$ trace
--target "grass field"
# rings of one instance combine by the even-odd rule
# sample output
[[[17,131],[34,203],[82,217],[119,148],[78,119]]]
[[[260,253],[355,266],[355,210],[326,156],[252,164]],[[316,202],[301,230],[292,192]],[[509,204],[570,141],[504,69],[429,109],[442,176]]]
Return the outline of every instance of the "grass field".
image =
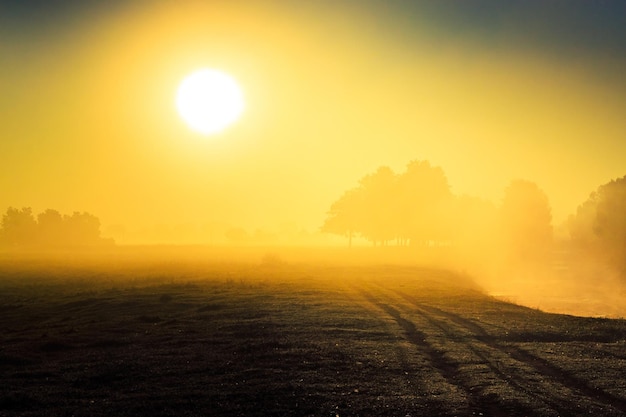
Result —
[[[433,267],[286,262],[269,255],[256,262],[170,259],[158,255],[140,262],[97,258],[86,262],[68,258],[49,260],[3,258],[0,264],[0,416],[43,416],[401,416],[528,416],[626,415],[626,321],[550,314],[490,298],[467,277]]]

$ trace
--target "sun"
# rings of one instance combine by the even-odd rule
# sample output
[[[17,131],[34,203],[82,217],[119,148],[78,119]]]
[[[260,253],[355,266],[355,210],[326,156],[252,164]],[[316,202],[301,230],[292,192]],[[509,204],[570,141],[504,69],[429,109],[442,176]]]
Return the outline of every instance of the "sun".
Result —
[[[220,132],[239,119],[243,112],[245,107],[243,92],[235,79],[226,73],[215,69],[200,69],[186,76],[179,85],[176,96],[176,107],[181,117],[193,130],[206,135],[216,134]]]

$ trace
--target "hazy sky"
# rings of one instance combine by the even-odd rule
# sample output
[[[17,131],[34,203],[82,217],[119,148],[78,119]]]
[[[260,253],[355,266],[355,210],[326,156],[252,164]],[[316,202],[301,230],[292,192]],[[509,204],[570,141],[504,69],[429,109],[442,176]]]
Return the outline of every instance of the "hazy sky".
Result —
[[[537,182],[549,195],[556,223],[565,219],[597,186],[626,173],[626,4],[623,0],[463,1],[209,1],[0,1],[0,208],[31,206],[36,213],[52,207],[64,212],[88,211],[100,217],[104,226],[123,223],[128,229],[164,224],[225,224],[276,229],[287,223],[315,231],[322,223],[330,204],[364,175],[385,164],[400,173],[412,159],[425,159],[443,168],[455,193],[482,196],[498,202],[509,180],[522,178]],[[207,138],[190,130],[176,113],[174,101],[177,86],[184,76],[200,67],[222,68],[240,81],[248,106],[242,119],[222,134]]]

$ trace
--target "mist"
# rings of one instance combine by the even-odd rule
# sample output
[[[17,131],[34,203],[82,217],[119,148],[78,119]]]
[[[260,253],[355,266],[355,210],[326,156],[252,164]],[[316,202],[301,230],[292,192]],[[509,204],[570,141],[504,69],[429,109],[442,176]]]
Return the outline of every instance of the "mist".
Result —
[[[623,5],[611,1],[592,6],[576,0],[567,7],[537,3],[486,4],[488,12],[446,2],[342,2],[338,5],[322,2],[239,2],[235,5],[190,1],[174,6],[166,2],[114,2],[105,7],[92,2],[65,2],[25,7],[13,2],[1,2],[0,108],[4,114],[0,147],[0,211],[2,215],[2,251],[9,253],[118,253],[151,246],[158,253],[179,256],[183,247],[213,259],[249,253],[253,264],[268,256],[285,262],[431,264],[468,274],[492,294],[533,307],[575,314],[620,316],[624,277],[623,196],[619,191],[626,166],[623,115],[625,111]],[[240,120],[227,130],[208,138],[190,130],[175,112],[174,92],[185,75],[203,66],[221,68],[240,82],[247,106]]]
[[[482,416],[626,415],[626,124],[626,2],[622,0],[385,0],[178,0],[0,0],[0,382],[0,415],[183,415]]]
[[[30,208],[9,208],[2,218],[0,230],[0,246],[5,259],[28,265],[34,260],[39,269],[48,264],[52,271],[63,265],[85,270],[114,267],[116,271],[145,271],[180,269],[181,273],[191,267],[228,264],[254,268],[274,268],[308,266],[350,266],[371,267],[385,265],[433,267],[453,271],[472,280],[486,292],[497,298],[545,311],[587,316],[624,317],[623,297],[626,291],[626,270],[624,248],[625,177],[601,185],[562,225],[553,225],[549,197],[536,183],[526,180],[512,180],[498,203],[471,196],[453,194],[443,169],[425,161],[408,162],[405,172],[396,173],[386,166],[364,176],[330,205],[324,222],[317,233],[312,234],[287,226],[279,233],[257,230],[252,234],[242,228],[208,229],[213,242],[200,244],[175,244],[167,239],[172,230],[159,230],[162,244],[136,245],[120,244],[101,231],[99,218],[89,213],[62,214],[52,208],[36,215]]]

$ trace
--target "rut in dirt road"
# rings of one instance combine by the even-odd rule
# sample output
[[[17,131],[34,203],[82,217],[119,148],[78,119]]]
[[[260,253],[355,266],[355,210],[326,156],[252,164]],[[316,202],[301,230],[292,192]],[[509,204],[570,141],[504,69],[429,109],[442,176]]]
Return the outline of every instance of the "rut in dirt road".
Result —
[[[409,295],[396,290],[388,291],[384,288],[368,289],[363,286],[360,290],[363,297],[393,319],[403,331],[405,338],[423,352],[442,376],[451,384],[456,386],[465,394],[468,412],[486,415],[584,415],[623,415],[626,411],[624,401],[605,392],[591,388],[583,382],[562,372],[555,366],[517,347],[498,343],[479,325],[460,316],[420,303]]]
[[[515,407],[504,407],[491,397],[478,395],[475,388],[465,383],[460,376],[458,363],[452,361],[446,357],[446,352],[438,349],[428,342],[428,336],[417,328],[413,322],[404,318],[396,308],[379,300],[366,290],[360,289],[361,294],[367,300],[389,315],[402,329],[407,340],[416,347],[429,359],[430,363],[443,377],[451,385],[456,386],[463,395],[462,401],[466,404],[459,410],[462,414],[469,415],[501,416],[526,415],[532,414],[532,409],[516,403]]]
[[[593,400],[601,402],[626,414],[626,401],[602,390],[591,387],[584,380],[577,378],[547,361],[532,354],[519,347],[513,345],[509,343],[505,344],[499,342],[482,327],[474,322],[455,313],[445,311],[439,308],[425,305],[409,295],[399,290],[394,290],[394,292],[412,304],[418,312],[431,321],[436,322],[435,317],[439,317],[439,323],[450,321],[471,333],[476,340],[483,343],[490,348],[499,350],[512,358],[533,368],[540,374],[545,376],[557,383],[569,388],[579,396],[588,397]],[[451,329],[446,331],[450,333]]]

